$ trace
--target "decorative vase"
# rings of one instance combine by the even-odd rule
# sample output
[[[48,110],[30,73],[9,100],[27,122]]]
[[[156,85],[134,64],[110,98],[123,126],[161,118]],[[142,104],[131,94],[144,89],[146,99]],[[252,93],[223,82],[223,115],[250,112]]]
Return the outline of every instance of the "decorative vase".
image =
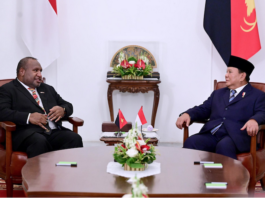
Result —
[[[143,80],[143,76],[136,76],[128,75],[124,75],[123,77],[122,75],[122,79],[127,80],[131,79],[136,80]]]
[[[144,171],[146,167],[146,165],[145,164],[141,164],[145,166],[142,168],[132,168],[128,165],[125,163],[124,166],[124,170],[127,171]]]

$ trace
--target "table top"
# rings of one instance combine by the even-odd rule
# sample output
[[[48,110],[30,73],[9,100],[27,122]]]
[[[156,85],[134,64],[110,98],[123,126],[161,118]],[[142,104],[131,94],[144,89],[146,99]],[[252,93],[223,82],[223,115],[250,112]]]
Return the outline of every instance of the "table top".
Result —
[[[116,79],[118,80],[114,79],[107,79],[106,81],[109,83],[116,83],[131,84],[158,84],[162,82],[159,80],[144,80],[146,79],[140,80],[126,80]]]
[[[29,197],[48,196],[77,196],[81,197],[108,196],[119,197],[131,191],[131,184],[127,183],[127,178],[113,175],[106,172],[108,162],[113,161],[113,155],[114,147],[99,146],[101,147],[87,147],[83,148],[69,149],[47,153],[29,159],[22,170],[23,186]],[[224,196],[248,196],[247,192],[249,177],[249,173],[244,167],[241,162],[228,157],[213,153],[173,147],[156,147],[159,154],[156,161],[161,163],[161,174],[141,179],[148,188],[148,193],[150,197],[156,196],[161,197],[192,197],[197,196],[210,197],[215,196],[219,197]],[[201,165],[194,165],[194,161],[212,161],[223,164],[223,169],[206,169]],[[205,189],[205,182],[228,182],[227,189]],[[75,161],[79,165],[76,167],[70,167],[54,166],[58,161]]]

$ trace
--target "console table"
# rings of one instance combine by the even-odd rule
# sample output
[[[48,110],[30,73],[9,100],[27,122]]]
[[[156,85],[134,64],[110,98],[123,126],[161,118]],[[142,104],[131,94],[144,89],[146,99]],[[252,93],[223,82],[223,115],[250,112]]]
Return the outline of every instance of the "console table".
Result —
[[[112,94],[114,90],[118,90],[123,93],[127,92],[132,93],[137,93],[141,92],[142,93],[146,93],[149,91],[153,91],[154,93],[154,97],[153,108],[152,113],[151,124],[154,128],[155,124],[155,120],[159,101],[160,93],[158,85],[162,81],[158,80],[120,80],[106,79],[109,84],[107,95],[109,108],[111,120],[113,123],[114,119],[113,104]]]

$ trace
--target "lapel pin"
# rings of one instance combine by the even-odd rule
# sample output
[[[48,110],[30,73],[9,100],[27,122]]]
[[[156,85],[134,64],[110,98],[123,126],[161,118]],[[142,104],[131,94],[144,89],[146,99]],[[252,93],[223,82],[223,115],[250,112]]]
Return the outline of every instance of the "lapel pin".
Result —
[[[46,92],[39,92],[43,94]]]
[[[246,93],[247,92],[245,92],[242,93],[242,97],[243,99]]]

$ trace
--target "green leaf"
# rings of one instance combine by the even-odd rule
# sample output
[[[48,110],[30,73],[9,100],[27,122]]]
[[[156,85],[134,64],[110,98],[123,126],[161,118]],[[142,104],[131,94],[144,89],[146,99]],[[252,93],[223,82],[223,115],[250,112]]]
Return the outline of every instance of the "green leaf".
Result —
[[[132,56],[128,58],[128,62],[131,61],[135,61],[136,64],[137,60],[135,57]]]

